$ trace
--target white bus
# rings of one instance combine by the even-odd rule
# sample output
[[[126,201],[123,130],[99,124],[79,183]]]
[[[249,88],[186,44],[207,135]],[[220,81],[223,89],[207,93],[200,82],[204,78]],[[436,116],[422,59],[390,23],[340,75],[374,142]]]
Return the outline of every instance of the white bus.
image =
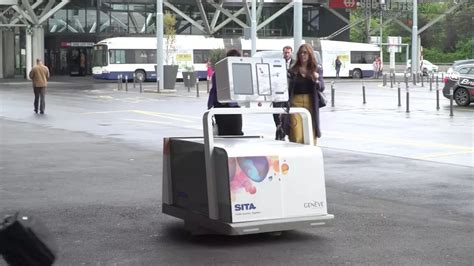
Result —
[[[103,40],[94,46],[93,55],[93,66],[92,71],[95,78],[115,80],[119,75],[126,76],[131,79],[135,73],[136,80],[156,80],[155,66],[156,62],[156,37],[117,37]],[[312,44],[320,62],[324,68],[324,77],[336,77],[335,60],[338,55],[342,63],[339,77],[351,77],[358,78],[369,77],[373,75],[373,61],[380,52],[380,48],[372,44],[336,41],[313,39],[306,41]],[[225,46],[240,47],[244,56],[250,56],[251,40],[237,39],[225,39],[193,35],[176,35],[175,50],[171,53],[168,63],[179,65],[177,79],[183,78],[181,72],[191,67],[197,72],[200,79],[205,79],[207,75],[207,62],[211,50],[218,49],[224,49]],[[269,51],[265,57],[272,55],[282,57],[282,48],[287,45],[293,46],[293,38],[280,38],[278,39],[257,39],[256,51]],[[165,51],[163,57],[166,58]]]
[[[341,77],[348,77],[359,78],[370,77],[374,75],[373,64],[376,57],[380,55],[380,47],[374,44],[325,40],[313,40],[311,42],[315,50],[319,51],[321,55],[324,72],[325,77],[336,77],[335,62],[338,55],[342,63],[339,75]]]
[[[338,55],[342,63],[339,75],[341,77],[352,77],[354,78],[373,77],[373,62],[376,57],[380,55],[380,49],[377,45],[364,43],[347,42],[326,40],[313,39],[306,41],[313,46],[318,63],[322,65],[324,72],[324,77],[336,77],[335,62]],[[275,49],[257,52],[254,56],[261,57],[282,57],[282,49],[278,50]],[[275,48],[281,48],[286,45],[292,45],[293,39],[286,39],[282,40],[278,40],[279,45]]]
[[[137,80],[156,80],[156,37],[116,37],[103,40],[94,45],[93,54],[93,64],[92,71],[94,78],[116,80],[120,74],[124,78],[132,79],[134,74]],[[178,74],[177,78],[182,78],[181,72],[193,67],[193,70],[198,72],[198,77],[204,80],[207,76],[207,68],[206,66],[210,51],[214,49],[224,49],[224,39],[192,35],[176,35],[175,48],[170,54],[168,60],[168,64],[173,64],[178,65]],[[165,50],[162,57],[166,60]]]

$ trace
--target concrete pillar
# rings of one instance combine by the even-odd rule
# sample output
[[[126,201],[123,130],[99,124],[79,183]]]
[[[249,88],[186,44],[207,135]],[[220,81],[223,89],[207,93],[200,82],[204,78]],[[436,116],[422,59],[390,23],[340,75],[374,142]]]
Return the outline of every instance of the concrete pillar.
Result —
[[[293,50],[295,55],[299,48],[302,43],[302,30],[303,10],[303,1],[301,0],[294,0],[294,7],[293,5],[294,16],[293,20],[294,26],[294,45]]]
[[[26,29],[26,71],[28,74],[36,63],[36,59],[41,59],[44,63],[44,29],[40,26],[34,26]]]
[[[33,55],[32,48],[32,30],[29,28],[27,28],[25,32],[25,62],[27,77],[27,79],[29,79],[28,74],[31,71],[32,67],[32,53]]]
[[[0,79],[4,77],[3,72],[3,66],[4,62],[3,57],[3,32],[4,31],[0,30]]]
[[[36,59],[41,59],[44,63],[44,41],[45,43],[44,36],[44,31],[43,27],[40,25],[38,26],[33,26],[32,29],[32,64],[35,65]]]
[[[14,78],[15,70],[15,58],[14,41],[14,37],[15,35],[13,31],[7,30],[9,31],[4,31],[2,34],[3,40],[2,49],[3,53],[2,57],[3,67],[2,65],[3,71],[3,78]]]

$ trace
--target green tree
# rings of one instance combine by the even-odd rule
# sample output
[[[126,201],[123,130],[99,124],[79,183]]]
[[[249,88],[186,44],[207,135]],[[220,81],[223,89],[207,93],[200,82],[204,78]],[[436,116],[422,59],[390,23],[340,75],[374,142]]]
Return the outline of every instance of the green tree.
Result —
[[[215,49],[210,51],[209,57],[212,67],[214,68],[216,63],[226,57],[226,51],[223,49]]]
[[[451,62],[459,59],[472,58],[472,17],[474,13],[474,5],[469,5],[467,0],[464,5],[437,22],[420,34],[421,42],[424,49],[424,58],[436,63]],[[452,2],[444,2],[440,3],[428,3],[418,4],[418,27],[419,29],[448,10],[452,6]],[[392,22],[383,26],[383,41],[388,36],[402,36],[402,42],[411,44],[411,33],[396,23]],[[360,42],[364,42],[365,38],[364,33],[357,30],[354,28],[365,29],[365,23],[360,23],[351,29],[350,36],[350,41]],[[364,9],[351,11],[350,20],[351,24],[363,18],[364,18]],[[411,26],[412,13],[407,12],[396,18],[403,22],[409,27]],[[373,16],[371,20],[371,29],[378,28],[380,25],[379,17]],[[401,60],[405,56],[399,54]],[[389,19],[386,16],[384,20]],[[379,35],[378,33],[373,35]]]
[[[165,52],[166,56],[165,60],[165,64],[174,64],[174,60],[173,55],[176,49],[176,31],[175,27],[176,23],[176,16],[167,10],[163,18],[164,33],[165,41]]]
[[[474,14],[474,6],[465,4],[464,5],[448,15],[443,19],[425,31],[421,35],[421,42],[424,48],[424,57],[429,60],[435,62],[444,62],[448,63],[453,61],[472,57],[472,31],[471,27],[472,19],[472,14]],[[451,6],[447,3],[429,3],[421,5],[420,9],[422,12],[420,17],[421,25],[425,24],[437,17]]]

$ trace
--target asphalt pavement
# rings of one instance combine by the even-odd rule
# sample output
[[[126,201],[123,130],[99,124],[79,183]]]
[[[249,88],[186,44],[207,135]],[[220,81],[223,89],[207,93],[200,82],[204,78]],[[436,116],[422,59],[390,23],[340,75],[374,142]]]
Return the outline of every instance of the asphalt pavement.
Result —
[[[168,125],[166,121],[156,120],[154,132],[149,132],[151,126],[131,126],[112,117],[105,122],[86,115],[87,111],[96,112],[111,112],[132,105],[161,105],[157,109],[173,106],[189,106],[202,103],[205,99],[198,100],[182,86],[166,95],[148,93],[109,98],[124,91],[117,91],[114,84],[65,78],[54,80],[48,92],[46,116],[32,114],[30,87],[28,82],[6,81],[0,84],[0,216],[18,211],[41,219],[52,232],[58,243],[59,255],[56,265],[354,265],[471,265],[474,260],[473,250],[474,178],[472,165],[448,163],[418,159],[386,153],[363,152],[357,149],[342,149],[331,145],[323,146],[329,212],[336,218],[327,226],[285,232],[280,236],[262,234],[243,236],[191,236],[184,229],[182,221],[161,213],[162,135],[177,134],[185,135],[200,132],[195,126]],[[93,94],[103,101],[88,101]],[[471,113],[466,113],[465,121],[471,121]],[[114,130],[108,130],[115,124],[120,125]],[[160,115],[160,111],[152,114],[158,119]],[[108,93],[96,93],[104,89]],[[371,81],[373,86],[381,85]],[[205,82],[201,88],[205,92]]]

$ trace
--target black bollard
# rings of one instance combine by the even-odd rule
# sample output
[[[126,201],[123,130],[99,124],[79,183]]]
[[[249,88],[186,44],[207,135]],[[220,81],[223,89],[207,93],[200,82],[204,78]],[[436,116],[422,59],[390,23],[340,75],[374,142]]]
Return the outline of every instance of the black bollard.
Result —
[[[121,75],[118,75],[117,78],[117,89],[120,90],[121,90]]]
[[[398,83],[398,89],[397,87],[398,95],[398,107],[401,107],[401,92],[400,83]]]
[[[453,94],[454,92],[452,86],[450,89],[450,117],[453,117]]]
[[[409,90],[407,87],[406,94],[406,113],[407,113],[411,112],[409,110]]]
[[[144,92],[143,91],[142,86],[142,79],[139,79],[139,83],[140,93]]]
[[[421,79],[421,87],[424,87],[424,76],[422,72]]]
[[[433,76],[433,72],[430,77],[429,75],[429,82],[430,86],[428,87],[430,87],[430,91],[432,91],[432,86]]]
[[[187,80],[189,80],[188,88],[188,92],[190,92],[190,86],[191,80],[190,79],[190,75],[187,75]]]
[[[331,83],[331,107],[335,107],[335,83],[333,80]]]
[[[412,73],[413,81],[413,85],[416,85],[416,73]]]
[[[437,84],[436,87],[436,109],[438,110],[440,109],[439,100],[439,88]]]
[[[199,92],[199,78],[196,78],[196,97],[200,97]]]
[[[136,80],[136,76],[134,72],[133,77],[133,89],[137,88],[136,87],[136,83],[135,85]]]
[[[437,72],[436,79],[436,87],[438,87],[438,82],[439,84],[438,79],[438,74]]]
[[[126,74],[125,79],[125,89],[127,93],[128,91],[128,77]]]
[[[363,100],[363,104],[366,104],[366,97],[365,90],[365,86],[364,82],[362,86]]]
[[[394,79],[395,77],[394,78],[394,73],[390,73],[390,88],[393,88]]]
[[[383,76],[383,86],[385,87],[387,83],[387,73],[384,73]]]
[[[406,70],[404,73],[404,79],[406,87],[408,87],[408,78]]]

